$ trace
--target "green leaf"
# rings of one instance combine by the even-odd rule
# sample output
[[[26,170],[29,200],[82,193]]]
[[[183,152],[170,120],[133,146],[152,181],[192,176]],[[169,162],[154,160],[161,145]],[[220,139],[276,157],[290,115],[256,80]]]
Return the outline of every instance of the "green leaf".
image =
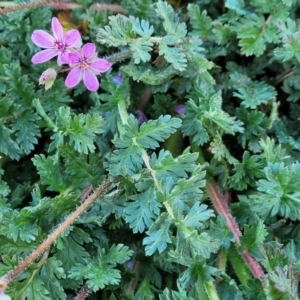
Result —
[[[29,154],[34,148],[34,145],[38,143],[37,137],[41,136],[40,135],[40,132],[39,127],[36,123],[36,121],[40,119],[39,117],[30,110],[26,110],[23,114],[18,115],[18,117],[12,125],[11,127],[15,133],[16,135],[16,140],[20,147],[24,152],[25,154]]]
[[[129,223],[131,228],[133,228],[133,234],[138,232],[142,233],[152,225],[156,216],[159,215],[161,205],[155,198],[155,191],[153,188],[149,188],[147,191],[134,195],[130,196],[130,199],[134,200],[134,202],[127,202],[123,212],[124,212],[126,222]]]
[[[170,40],[169,36],[166,36],[160,41],[159,46],[159,54],[163,56],[167,62],[168,62],[176,69],[180,71],[184,71],[186,69],[187,65],[187,60],[185,55],[183,51],[179,48],[173,45],[174,43],[170,42]]]
[[[172,242],[170,236],[169,227],[170,229],[171,222],[166,213],[162,213],[164,214],[161,214],[158,220],[152,225],[147,233],[148,236],[143,239],[143,245],[145,245],[145,252],[147,256],[151,256],[156,250],[160,253],[161,253],[167,248],[167,244]]]
[[[254,201],[253,206],[254,210],[260,215],[269,215],[274,216],[278,214],[285,218],[289,218],[293,220],[300,220],[300,194],[298,191],[298,186],[300,185],[299,178],[300,164],[296,163],[286,166],[282,163],[269,163],[267,167],[265,167],[264,171],[266,178],[258,181],[258,190],[260,193],[251,197]]]
[[[263,16],[259,16],[255,14],[253,14],[248,17],[242,19],[241,25],[239,27],[237,36],[240,40],[239,41],[239,45],[241,48],[241,53],[247,56],[254,55],[258,57],[262,55],[266,49],[266,42],[273,43],[279,43],[278,35],[278,31],[273,22],[266,22]]]
[[[171,6],[167,2],[159,0],[156,4],[157,9],[156,10],[157,15],[163,19],[164,20],[163,24],[164,28],[167,33],[168,34],[173,35],[179,38],[183,38],[185,37],[187,32],[186,25],[184,22],[181,23],[175,20],[175,15],[174,11]]]
[[[106,264],[110,264],[114,266],[118,264],[122,264],[129,260],[132,255],[134,252],[133,251],[129,249],[129,247],[122,244],[116,244],[118,245],[113,244],[109,250],[102,259],[102,262]]]
[[[289,60],[295,57],[298,61],[299,63],[300,59],[300,55],[299,52],[300,42],[298,36],[298,30],[296,23],[292,19],[288,18],[285,24],[282,20],[279,21],[277,26],[279,27],[281,35],[283,46],[279,47],[274,50],[274,55],[277,59],[282,61],[284,62]]]
[[[55,156],[51,156],[45,157],[45,155],[41,154],[40,156],[36,155],[34,157],[32,160],[34,165],[35,165],[40,176],[44,184],[50,186],[46,189],[53,191],[59,191],[61,192],[65,190],[66,186],[64,182],[64,178],[63,178],[61,173],[61,169],[57,161],[57,157]]]
[[[118,149],[114,151],[114,153],[107,158],[113,165],[112,174],[132,174],[138,169],[141,168],[143,162],[142,155],[142,147],[146,149],[154,149],[159,146],[158,142],[162,142],[170,136],[181,124],[181,120],[177,118],[172,118],[168,115],[159,117],[159,120],[151,120],[142,124],[139,129],[136,118],[131,114],[128,119],[128,124],[124,126],[125,134],[119,138],[115,138],[113,142]]]
[[[262,246],[265,239],[268,234],[268,233],[265,226],[261,220],[259,220],[256,224],[252,226],[246,225],[244,227],[244,232],[242,237],[241,238],[242,245],[243,249],[246,249],[252,251],[258,251]]]
[[[106,254],[103,248],[100,252],[98,259],[86,259],[86,262],[83,264],[79,264],[73,265],[71,270],[69,272],[69,277],[78,280],[82,280],[83,278],[87,280],[87,286],[94,291],[102,289],[107,285],[114,285],[119,284],[121,277],[120,271],[114,268],[117,264],[126,262],[134,252],[127,247],[122,244],[113,245]]]
[[[151,55],[148,53],[152,51],[153,43],[146,38],[140,38],[139,40],[130,44],[130,50],[131,50],[133,54],[132,54],[134,61],[135,64],[139,64],[142,60],[142,62],[146,62],[150,60],[151,59]]]
[[[65,171],[68,175],[69,180],[70,180],[78,187],[84,188],[90,184],[97,186],[101,180],[101,178],[104,174],[104,170],[98,167],[102,164],[102,160],[98,155],[94,153],[90,153],[89,155],[83,154],[79,154],[69,145],[65,145],[60,147],[60,152],[64,160]]]
[[[87,286],[92,290],[95,292],[100,289],[103,289],[105,286],[110,285],[118,285],[121,279],[121,275],[119,270],[106,267],[100,267],[96,264],[95,263],[92,265],[88,266],[89,268],[89,273],[87,281]]]
[[[182,225],[186,227],[202,227],[204,221],[205,221],[214,216],[213,210],[207,209],[208,206],[204,204],[199,205],[201,204],[199,202],[195,202],[195,203],[190,210],[183,220]]]
[[[172,155],[169,151],[161,150],[157,156],[154,152],[150,158],[150,164],[155,172],[157,180],[161,180],[167,177],[172,177],[175,183],[179,178],[186,178],[189,172],[192,172],[196,167],[196,161],[198,154],[189,152],[190,149],[185,149],[182,154],[175,158]]]
[[[103,132],[102,125],[103,127],[103,119],[99,115],[95,114],[94,115],[84,114],[75,115],[73,119],[71,117],[71,112],[69,107],[60,107],[57,113],[57,133],[51,138],[55,140],[50,144],[50,149],[56,146],[56,147],[62,143],[63,136],[67,136],[69,139],[69,144],[74,145],[74,149],[78,152],[88,154],[88,152],[94,152],[95,149],[94,142],[96,135]]]
[[[265,130],[263,122],[264,120],[264,115],[262,112],[258,111],[249,111],[244,107],[239,107],[236,111],[237,116],[244,124],[245,131],[237,137],[239,141],[243,147],[244,148],[246,148],[246,144],[248,140],[249,142],[249,146],[251,150],[255,150],[253,148],[254,144],[256,145],[255,149],[256,151],[259,146],[258,143],[257,138],[262,136]]]
[[[28,283],[23,295],[28,299],[33,300],[51,300],[53,299],[49,297],[49,293],[45,287],[44,283],[43,282],[38,276],[34,276]]]
[[[39,232],[38,227],[35,222],[35,217],[30,213],[30,209],[25,208],[20,211],[14,210],[9,213],[6,213],[2,220],[6,229],[6,230],[1,233],[16,242],[19,239],[28,243],[35,241],[37,236]]]
[[[193,137],[193,142],[197,145],[202,145],[209,140],[209,136],[215,136],[221,131],[226,133],[233,134],[236,132],[243,132],[242,121],[236,120],[223,110],[221,106],[222,104],[222,100],[221,91],[213,94],[209,94],[204,96],[202,95],[199,100],[198,106],[194,100],[190,99],[187,104],[187,111],[186,116],[183,121],[182,130],[183,134],[189,136]]]
[[[159,297],[160,300],[193,300],[193,298],[192,297],[188,297],[186,290],[178,284],[178,291],[170,291],[167,287],[163,292],[163,294],[160,294]]]
[[[235,73],[230,75],[231,80],[236,91],[238,92],[234,92],[233,95],[242,100],[242,105],[248,108],[255,109],[258,105],[263,104],[267,104],[270,100],[274,100],[277,96],[277,92],[274,87],[262,81],[254,81],[247,77],[241,74]]]
[[[102,44],[108,44],[109,46],[116,47],[123,46],[127,45],[130,41],[136,37],[136,33],[133,29],[132,21],[127,17],[120,14],[116,16],[109,16],[109,25],[105,26],[104,28],[100,28],[97,35],[97,41]]]
[[[0,153],[4,154],[10,157],[10,158],[18,160],[19,159],[22,152],[18,144],[12,139],[10,135],[14,132],[13,131],[9,129],[2,123],[1,125],[0,123],[0,141],[1,139],[0,148]]]
[[[188,11],[188,15],[190,18],[190,22],[193,29],[192,34],[198,36],[202,39],[211,39],[212,29],[212,19],[208,16],[207,15],[207,10],[201,11],[199,5],[189,3],[187,7]]]
[[[132,22],[133,28],[135,32],[142,36],[150,37],[153,33],[154,31],[154,27],[151,25],[150,25],[148,21],[142,19],[141,21],[139,18],[132,17],[134,16],[129,16],[129,20]]]
[[[243,190],[250,186],[254,187],[256,183],[256,179],[262,178],[263,174],[263,169],[266,163],[263,161],[261,156],[253,155],[251,156],[249,152],[245,151],[243,155],[243,159],[241,163],[236,162],[233,170],[234,174],[229,180],[230,187],[234,188],[238,190]]]
[[[132,79],[138,82],[142,81],[143,82],[147,84],[157,86],[162,84],[168,81],[175,74],[175,70],[173,66],[171,65],[163,69],[158,70],[150,66],[144,67],[146,66],[138,66],[130,64],[129,65],[123,66],[122,65],[121,70],[131,77],[132,77]]]
[[[43,265],[40,272],[40,277],[44,283],[51,297],[51,299],[66,299],[66,294],[64,290],[59,281],[59,279],[67,277],[66,276],[64,270],[62,267],[63,263],[55,258],[56,257],[49,257]]]

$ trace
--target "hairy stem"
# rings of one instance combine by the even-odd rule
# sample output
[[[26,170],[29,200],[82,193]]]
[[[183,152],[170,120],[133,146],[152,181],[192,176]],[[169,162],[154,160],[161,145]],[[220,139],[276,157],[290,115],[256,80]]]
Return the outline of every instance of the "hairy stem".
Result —
[[[204,285],[205,285],[205,289],[209,299],[212,300],[220,300],[217,293],[216,289],[214,285],[211,281],[206,281]]]
[[[237,244],[240,245],[240,236],[242,235],[235,220],[229,211],[226,202],[225,202],[223,197],[217,187],[215,183],[208,183],[207,186],[208,191],[211,196],[211,199],[215,208],[216,208],[217,212],[225,217],[227,224],[228,228],[230,229],[234,236]]]
[[[31,2],[18,5],[12,5],[0,10],[0,15],[9,13],[25,9],[38,7],[48,5],[55,2],[64,2],[61,0],[41,0],[39,1]]]
[[[88,296],[90,292],[89,288],[85,285],[80,289],[80,291],[79,292],[74,299],[75,300],[82,300],[86,299],[87,295]]]
[[[232,216],[224,199],[215,183],[212,182],[207,184],[207,189],[211,197],[212,202],[214,206],[218,213],[224,216],[226,220],[228,228],[230,229],[234,236],[236,241],[236,244],[240,246],[241,244],[240,240],[241,232],[233,216]],[[244,250],[242,253],[242,256],[254,276],[259,279],[263,277],[264,273],[261,267],[255,259],[249,254],[248,250]]]
[[[46,239],[46,240],[37,247],[26,259],[13,270],[5,275],[0,279],[0,284],[2,280],[7,283],[7,284],[11,282],[14,278],[25,270],[44,252],[50,247],[53,243],[71,224],[75,222],[78,217],[86,211],[86,209],[94,203],[100,195],[102,195],[113,182],[106,181],[89,197],[71,214],[69,216],[66,220],[59,225],[57,229],[52,232]]]

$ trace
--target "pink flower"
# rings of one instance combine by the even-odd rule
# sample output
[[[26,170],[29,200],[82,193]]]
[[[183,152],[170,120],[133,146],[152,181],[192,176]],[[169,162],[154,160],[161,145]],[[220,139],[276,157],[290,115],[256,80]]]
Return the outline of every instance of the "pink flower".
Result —
[[[81,37],[79,31],[74,29],[67,31],[69,32],[64,33],[62,25],[59,23],[58,19],[54,17],[52,20],[52,29],[54,37],[45,31],[41,30],[35,30],[31,37],[32,41],[38,46],[46,49],[39,52],[32,57],[32,63],[39,64],[49,60],[58,55],[57,61],[58,65],[65,64],[69,63],[69,58],[68,56],[74,48],[79,48],[81,45]]]
[[[111,63],[104,59],[97,58],[96,49],[95,45],[92,43],[87,43],[77,52],[71,53],[69,54],[70,66],[72,69],[66,78],[65,83],[68,88],[72,88],[75,86],[83,79],[83,81],[88,90],[92,91],[96,91],[99,87],[99,83],[96,74],[104,73],[111,67]]]

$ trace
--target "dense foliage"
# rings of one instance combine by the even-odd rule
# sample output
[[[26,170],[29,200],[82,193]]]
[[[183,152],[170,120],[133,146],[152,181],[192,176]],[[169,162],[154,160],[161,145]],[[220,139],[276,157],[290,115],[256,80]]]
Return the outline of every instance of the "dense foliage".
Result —
[[[300,198],[299,127],[300,69],[299,0],[203,0],[187,1],[124,0],[103,6],[90,0],[78,0],[77,3],[56,1],[14,2],[16,10],[0,12],[0,273],[0,298],[53,300],[76,299],[194,299],[255,299],[282,300],[298,299],[300,268]],[[56,59],[40,64],[32,64],[31,59],[40,49],[30,39],[36,29],[49,31],[52,17],[57,17],[66,31],[74,28],[80,31],[83,43],[95,43],[99,56],[113,64],[109,71],[99,76],[100,88],[91,93],[81,81],[73,90],[65,86],[66,69],[59,69]],[[39,85],[41,74],[48,68],[58,70],[57,77],[50,88]],[[34,262],[23,268],[24,258],[38,250]],[[46,247],[37,247],[44,241],[49,241]],[[78,210],[83,210],[72,219]]]

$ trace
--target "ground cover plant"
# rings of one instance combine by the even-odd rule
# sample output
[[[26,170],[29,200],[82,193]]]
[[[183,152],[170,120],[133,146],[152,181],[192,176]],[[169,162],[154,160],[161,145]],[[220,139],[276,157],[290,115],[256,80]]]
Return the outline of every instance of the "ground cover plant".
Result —
[[[0,1],[0,131],[0,300],[17,299],[40,300],[81,299],[182,299],[269,299],[298,299],[300,268],[300,178],[299,149],[300,49],[299,0],[200,0],[196,1],[128,0],[99,3],[90,0],[64,1],[39,0],[34,2]]]

